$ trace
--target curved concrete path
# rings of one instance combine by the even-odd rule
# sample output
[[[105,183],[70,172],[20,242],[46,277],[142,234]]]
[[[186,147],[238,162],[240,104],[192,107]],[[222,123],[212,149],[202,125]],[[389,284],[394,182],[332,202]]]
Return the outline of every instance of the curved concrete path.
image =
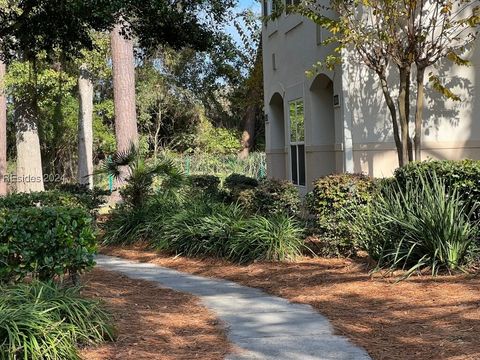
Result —
[[[333,334],[333,330],[328,320],[308,305],[294,304],[284,299],[268,295],[261,290],[242,286],[234,282],[191,275],[147,263],[140,263],[107,256],[97,256],[97,265],[106,270],[119,272],[131,278],[157,282],[160,286],[196,295],[202,300],[203,304],[214,312],[226,324],[229,340],[243,350],[228,356],[227,360],[320,360],[366,360],[370,358],[364,350],[355,346],[343,337]]]

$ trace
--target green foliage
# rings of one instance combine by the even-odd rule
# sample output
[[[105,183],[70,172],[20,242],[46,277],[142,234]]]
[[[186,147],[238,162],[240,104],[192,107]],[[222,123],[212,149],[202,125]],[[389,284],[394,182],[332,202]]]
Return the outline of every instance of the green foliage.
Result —
[[[83,205],[82,201],[74,195],[69,193],[56,190],[50,190],[52,191],[28,193],[14,193],[0,198],[0,209],[14,209],[30,207],[54,207],[58,206],[71,207],[82,207]]]
[[[212,154],[227,155],[236,155],[240,149],[240,134],[237,130],[219,127],[215,127],[203,117],[197,132],[196,143],[197,152],[204,152]]]
[[[238,226],[239,230],[231,239],[228,245],[229,251],[228,259],[241,263],[245,263],[259,260],[274,261],[291,261],[301,256],[304,249],[306,249],[303,234],[303,229],[294,219],[282,214],[278,214],[271,217],[267,217],[259,215],[255,215],[242,221]]]
[[[259,185],[253,192],[253,198],[251,202],[251,211],[264,215],[270,215],[282,213],[292,216],[299,214],[300,206],[300,197],[298,189],[291,182],[272,179],[266,179],[261,181]]]
[[[400,187],[405,189],[409,183],[420,185],[422,179],[433,179],[435,174],[444,181],[448,190],[456,190],[461,198],[467,206],[474,206],[480,197],[480,161],[471,160],[453,161],[444,160],[440,161],[434,161],[414,162],[396,170],[394,176]]]
[[[242,209],[238,206],[232,205],[227,205],[207,199],[198,199],[198,200],[186,206],[179,212],[167,219],[163,226],[163,231],[159,232],[157,239],[158,249],[165,250],[187,256],[205,256],[226,257],[228,250],[228,244],[238,231],[237,227],[240,219],[243,217]]]
[[[81,298],[78,289],[72,288],[64,289],[52,283],[43,283],[35,281],[29,284],[18,284],[14,286],[1,286],[0,309],[0,358],[7,360],[24,359],[39,360],[43,359],[48,360],[62,359],[67,360],[80,360],[76,347],[81,346],[99,344],[106,340],[114,340],[114,333],[109,315],[95,302]]]
[[[189,177],[191,186],[194,192],[200,191],[206,194],[214,195],[218,194],[219,190],[220,180],[218,177],[211,175],[193,175]]]
[[[231,191],[235,191],[255,188],[259,185],[258,180],[255,179],[241,174],[232,174],[225,179],[224,185],[227,189]]]
[[[354,231],[352,229],[351,224],[352,220],[365,210],[365,207],[371,202],[376,191],[376,186],[372,178],[359,174],[341,174],[328,176],[321,178],[314,183],[314,188],[312,192],[307,198],[307,204],[312,215],[314,215],[316,220],[316,228],[320,231],[325,247],[321,251],[321,255],[328,256],[342,256],[354,254],[357,248],[357,243]]]
[[[69,273],[73,275],[86,269],[91,268],[94,264],[93,258],[96,250],[96,240],[92,225],[92,218],[85,210],[73,207],[29,207],[31,208],[5,209],[0,212],[0,226],[2,230],[0,234],[0,282],[17,282],[29,275],[42,280],[46,280]]]
[[[407,270],[406,276],[417,270],[427,267],[435,274],[442,269],[451,271],[461,269],[469,261],[469,254],[477,251],[476,244],[479,234],[478,223],[470,221],[472,211],[476,211],[477,205],[473,206],[470,210],[464,205],[458,190],[447,186],[444,180],[434,173],[420,175],[416,178],[417,182],[409,181],[405,184],[396,182],[384,189],[368,207],[368,211],[360,213],[357,219],[356,227],[363,246],[367,250],[371,257],[378,261],[378,266],[392,269],[400,269]]]
[[[106,197],[110,195],[110,191],[105,190],[95,187],[93,189],[89,189],[88,186],[76,183],[66,183],[57,185],[54,188],[61,192],[57,194],[69,194],[75,198],[79,205],[84,207],[92,212],[96,210],[106,203],[107,199]],[[51,204],[54,205],[63,205],[62,204],[55,204]],[[51,192],[41,194],[47,194]]]
[[[278,261],[292,260],[301,254],[304,246],[302,229],[296,221],[285,215],[279,214],[272,217],[266,217],[258,215],[250,216],[238,205],[216,202],[209,199],[198,199],[171,217],[167,219],[157,237],[157,248],[177,254],[194,257],[205,256],[223,257],[235,262],[244,263],[257,260]]]

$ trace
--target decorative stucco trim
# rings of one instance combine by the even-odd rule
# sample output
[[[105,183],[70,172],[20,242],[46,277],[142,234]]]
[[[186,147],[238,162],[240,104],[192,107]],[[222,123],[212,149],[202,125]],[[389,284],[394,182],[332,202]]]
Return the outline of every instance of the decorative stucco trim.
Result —
[[[306,152],[308,153],[323,152],[343,152],[344,148],[343,144],[326,144],[326,145],[306,146]]]
[[[266,150],[266,154],[269,155],[285,155],[287,154],[287,150],[283,149],[268,149],[270,150]]]

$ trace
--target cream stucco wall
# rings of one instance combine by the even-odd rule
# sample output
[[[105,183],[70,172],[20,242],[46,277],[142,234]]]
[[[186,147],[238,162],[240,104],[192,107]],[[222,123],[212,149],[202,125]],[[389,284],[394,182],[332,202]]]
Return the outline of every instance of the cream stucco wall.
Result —
[[[288,102],[303,97],[305,110],[305,127],[306,165],[307,189],[316,178],[335,172],[362,172],[378,177],[390,176],[398,164],[393,138],[391,120],[375,75],[360,65],[352,52],[344,52],[342,65],[333,72],[327,72],[314,78],[308,78],[305,74],[317,61],[324,58],[332,50],[319,45],[316,25],[296,15],[284,15],[263,27],[265,97],[265,111],[269,117],[266,126],[268,175],[277,178],[290,179],[289,148],[289,125]],[[448,86],[463,99],[460,103],[445,99],[427,85],[424,119],[422,158],[449,159],[480,158],[480,91],[480,43],[468,52],[474,66],[462,67],[446,65],[437,70]],[[337,95],[341,103],[337,106],[333,106],[332,95]],[[392,67],[390,76],[393,81],[398,76]]]

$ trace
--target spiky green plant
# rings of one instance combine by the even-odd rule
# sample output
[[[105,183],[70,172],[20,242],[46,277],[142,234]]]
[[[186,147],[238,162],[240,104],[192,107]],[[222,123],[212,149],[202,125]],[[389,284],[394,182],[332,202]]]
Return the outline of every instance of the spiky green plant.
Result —
[[[278,214],[270,217],[255,215],[242,221],[242,223],[237,225],[239,229],[229,242],[229,250],[228,257],[235,262],[245,263],[257,260],[276,261],[292,261],[302,255],[303,251],[307,249],[304,242],[303,229],[295,219],[284,214]]]
[[[395,182],[384,189],[372,203],[367,211],[359,216],[356,220],[355,228],[360,237],[364,247],[374,259],[378,260],[379,267],[387,267],[391,269],[402,269],[407,271],[405,277],[419,269],[430,267],[433,274],[437,274],[440,269],[451,271],[462,269],[467,262],[469,254],[476,252],[476,241],[479,235],[479,223],[472,221],[473,213],[478,209],[478,203],[472,206],[463,202],[460,193],[455,189],[447,188],[444,181],[434,174],[420,176],[418,182],[410,182],[402,186]]]
[[[64,289],[52,283],[44,283],[36,281],[30,284],[20,284],[0,287],[1,296],[0,301],[0,359],[9,360],[23,359],[42,360],[73,360],[80,359],[77,350],[77,345],[91,345],[114,339],[114,331],[108,314],[102,310],[97,302],[81,298],[77,288],[70,288]]]

